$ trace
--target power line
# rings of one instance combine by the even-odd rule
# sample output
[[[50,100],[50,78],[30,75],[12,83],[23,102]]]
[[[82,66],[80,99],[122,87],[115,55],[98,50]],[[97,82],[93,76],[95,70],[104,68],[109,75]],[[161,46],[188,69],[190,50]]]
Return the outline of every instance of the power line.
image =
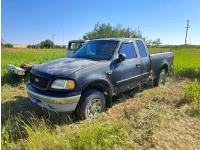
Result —
[[[190,28],[189,21],[190,20],[187,20],[186,30],[185,39],[185,46],[187,43],[188,30]]]

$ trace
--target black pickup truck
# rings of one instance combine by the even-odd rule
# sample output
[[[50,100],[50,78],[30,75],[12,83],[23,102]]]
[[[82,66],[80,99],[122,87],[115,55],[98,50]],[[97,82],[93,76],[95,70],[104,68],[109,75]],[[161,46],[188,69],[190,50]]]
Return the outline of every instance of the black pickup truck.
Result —
[[[82,119],[95,117],[94,116],[98,113],[104,110],[112,105],[112,97],[122,92],[135,88],[135,87],[144,83],[151,78],[154,86],[164,85],[167,73],[172,70],[173,58],[173,53],[171,52],[161,53],[150,55],[144,42],[142,39],[122,38],[107,38],[105,39],[98,39],[89,41],[74,54],[72,58],[64,58],[55,60],[41,64],[33,68],[30,74],[30,78],[27,87],[27,92],[31,101],[46,109],[58,112],[72,112],[76,111]]]

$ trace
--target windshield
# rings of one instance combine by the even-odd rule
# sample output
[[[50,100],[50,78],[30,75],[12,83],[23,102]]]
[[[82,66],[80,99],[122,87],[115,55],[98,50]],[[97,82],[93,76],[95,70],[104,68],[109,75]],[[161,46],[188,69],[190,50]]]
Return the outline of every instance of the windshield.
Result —
[[[117,46],[118,42],[119,41],[103,40],[94,40],[96,41],[91,41],[89,42],[78,50],[73,56],[75,58],[87,58],[95,60],[107,60],[111,59],[112,56]]]

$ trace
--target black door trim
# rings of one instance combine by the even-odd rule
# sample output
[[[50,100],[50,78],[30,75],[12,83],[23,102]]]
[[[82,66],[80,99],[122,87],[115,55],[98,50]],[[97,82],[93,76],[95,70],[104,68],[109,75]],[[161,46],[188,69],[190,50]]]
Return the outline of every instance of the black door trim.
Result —
[[[140,74],[126,79],[121,80],[116,82],[116,84],[118,84],[129,81],[142,76],[149,74],[149,72],[147,72]]]

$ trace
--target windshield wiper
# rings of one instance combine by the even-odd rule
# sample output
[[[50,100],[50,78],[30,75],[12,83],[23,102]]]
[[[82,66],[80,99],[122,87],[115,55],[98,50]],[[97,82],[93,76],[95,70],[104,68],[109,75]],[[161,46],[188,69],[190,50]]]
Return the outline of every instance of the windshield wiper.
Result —
[[[91,59],[92,60],[97,61],[100,60],[95,58],[89,57],[82,57],[81,58]]]

